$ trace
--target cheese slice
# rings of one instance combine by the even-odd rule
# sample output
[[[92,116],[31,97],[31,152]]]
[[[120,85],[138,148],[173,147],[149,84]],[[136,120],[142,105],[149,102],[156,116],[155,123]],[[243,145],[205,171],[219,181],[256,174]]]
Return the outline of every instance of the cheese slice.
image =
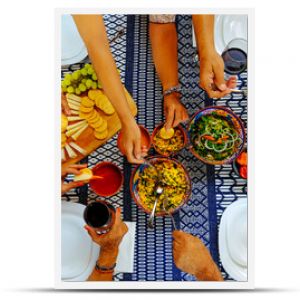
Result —
[[[81,97],[77,96],[73,94],[67,94],[67,101],[68,99],[81,103]]]
[[[66,132],[66,136],[69,137],[73,135],[74,134],[79,131],[86,126],[87,126],[89,125],[85,122],[86,123],[83,123],[76,127],[71,129]]]
[[[91,170],[87,168],[81,170],[81,174],[79,175],[75,175],[73,180],[76,181],[88,181],[93,177],[93,173],[92,170]]]
[[[83,155],[86,155],[87,154],[86,150],[85,150],[79,146],[79,145],[74,142],[70,142],[69,145]]]
[[[65,148],[67,152],[69,157],[72,158],[78,157],[77,156],[77,155],[67,143],[65,147]]]
[[[78,138],[88,126],[88,124],[85,124],[87,125],[83,125],[85,126],[83,127],[78,131],[71,136],[73,138],[71,139],[77,140]]]
[[[81,120],[83,121],[79,121],[72,124],[68,126],[67,125],[67,130],[74,129],[72,128],[80,127],[82,125],[87,123],[87,121],[85,120]]]

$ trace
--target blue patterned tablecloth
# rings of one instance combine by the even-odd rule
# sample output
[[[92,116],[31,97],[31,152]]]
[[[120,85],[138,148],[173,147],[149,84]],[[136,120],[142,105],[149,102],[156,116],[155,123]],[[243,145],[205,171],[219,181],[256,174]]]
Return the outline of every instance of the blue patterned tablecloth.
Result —
[[[193,276],[184,273],[177,269],[173,262],[172,251],[172,225],[170,219],[161,217],[155,219],[155,229],[150,231],[147,227],[147,215],[138,208],[130,197],[129,182],[132,167],[120,153],[116,144],[116,136],[106,144],[89,155],[86,160],[91,167],[101,161],[112,161],[122,168],[125,180],[123,189],[116,195],[110,198],[111,203],[122,207],[124,220],[136,222],[136,232],[134,273],[116,274],[116,280],[167,281],[196,280]],[[191,177],[193,186],[192,193],[190,200],[175,216],[176,223],[180,229],[198,236],[210,250],[213,258],[223,272],[225,279],[231,280],[224,270],[219,259],[218,246],[218,228],[222,214],[226,207],[240,197],[247,195],[247,186],[246,181],[239,178],[235,175],[231,165],[215,166],[209,166],[198,161],[188,150],[183,150],[177,155],[177,159],[185,165]],[[148,35],[148,18],[144,15],[108,15],[104,17],[109,37],[113,37],[120,29],[125,29],[125,34],[119,38],[110,46],[125,85],[137,103],[138,109],[137,121],[152,132],[155,126],[163,121],[161,86],[154,69]],[[230,107],[247,125],[247,97],[241,94],[231,94],[220,100],[209,99],[204,91],[199,88],[199,67],[194,59],[196,51],[192,46],[192,33],[191,16],[181,15],[177,17],[178,39],[178,58],[180,82],[183,88],[183,95],[182,100],[188,110],[190,116],[200,108],[210,105],[218,105]],[[86,186],[67,193],[62,199],[75,202],[87,203],[96,199],[96,195]],[[243,73],[239,78],[238,88],[247,89],[247,73]],[[62,68],[62,76],[66,72],[80,68],[82,63]]]

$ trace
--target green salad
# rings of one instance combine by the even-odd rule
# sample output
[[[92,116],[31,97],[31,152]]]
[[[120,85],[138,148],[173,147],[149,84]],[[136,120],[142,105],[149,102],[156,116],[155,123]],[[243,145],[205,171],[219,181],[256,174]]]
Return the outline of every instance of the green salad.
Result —
[[[204,159],[210,161],[221,161],[226,159],[232,156],[240,145],[241,145],[242,141],[240,137],[233,124],[224,117],[219,115],[215,112],[211,113],[213,114],[203,116],[198,120],[191,125],[191,138],[193,146],[196,152]]]

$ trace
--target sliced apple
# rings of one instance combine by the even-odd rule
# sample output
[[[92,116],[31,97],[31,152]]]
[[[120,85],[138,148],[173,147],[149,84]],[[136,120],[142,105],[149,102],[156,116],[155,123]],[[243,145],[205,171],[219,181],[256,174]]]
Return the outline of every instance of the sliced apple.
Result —
[[[81,174],[79,175],[75,175],[73,180],[76,181],[89,181],[93,176],[93,171],[88,168],[86,168],[81,170]]]
[[[69,122],[74,121],[84,120],[84,119],[78,116],[71,116],[67,117],[68,121],[71,121]]]
[[[83,127],[71,136],[73,140],[77,140],[78,138],[84,131],[88,126],[88,124],[85,124],[87,125],[83,125],[85,126]]]
[[[87,121],[85,120],[81,120],[83,121],[79,121],[70,125],[67,126],[67,130],[74,129],[72,128],[80,127],[82,125],[87,123]]]
[[[77,156],[77,154],[73,150],[67,143],[65,147],[65,148],[67,152],[69,157],[72,158],[78,157]]]
[[[86,123],[81,124],[78,126],[69,130],[66,132],[66,136],[69,137],[76,133],[86,126],[87,126],[89,125],[85,122]]]
[[[77,144],[74,142],[70,142],[69,144],[72,148],[76,150],[83,155],[86,155],[87,152]]]
[[[67,94],[67,101],[68,99],[81,103],[81,97],[77,96],[73,94]]]
[[[174,130],[175,129],[171,128],[167,130],[166,131],[165,127],[162,127],[159,132],[159,134],[161,138],[166,140],[172,138],[174,135]]]

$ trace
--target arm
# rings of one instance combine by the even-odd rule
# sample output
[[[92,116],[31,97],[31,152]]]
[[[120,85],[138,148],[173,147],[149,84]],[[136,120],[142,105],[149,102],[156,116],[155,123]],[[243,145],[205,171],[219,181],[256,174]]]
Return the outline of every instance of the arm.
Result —
[[[67,167],[62,167],[61,170],[61,195],[65,194],[66,193],[70,190],[77,187],[83,186],[83,185],[87,183],[83,181],[76,181],[78,182],[72,181],[66,184],[64,181],[67,175],[69,174],[80,175],[81,173],[81,171],[79,170],[86,168],[87,166],[87,164],[81,164],[83,165],[77,164],[73,165],[71,165]]]
[[[132,115],[125,95],[124,88],[120,80],[116,65],[110,50],[109,42],[107,38],[106,31],[102,16],[96,15],[73,15],[73,18],[77,26],[79,32],[86,46],[95,71],[103,86],[105,93],[112,103],[120,119],[124,131],[125,149],[127,150],[126,154],[129,161],[135,163],[142,163],[141,156],[141,137],[139,129]]]
[[[217,52],[216,52],[214,44],[214,15],[193,15],[193,22],[197,44],[198,52],[200,63],[200,86],[208,93],[209,97],[214,98],[220,98],[231,92],[230,89],[235,87],[235,82],[235,77],[228,79],[230,80],[226,83],[224,79],[224,64],[223,60]]]
[[[92,239],[95,243],[99,244],[101,248],[99,257],[97,262],[99,266],[107,268],[111,267],[115,264],[117,259],[119,246],[122,240],[124,235],[127,233],[128,229],[125,223],[121,219],[121,212],[120,208],[117,208],[116,213],[115,222],[111,230],[107,233],[100,235],[97,234],[95,230],[91,227],[86,225],[85,228]],[[104,272],[95,268],[88,278],[89,281],[113,281],[113,270]]]
[[[177,35],[175,23],[169,23],[159,24],[150,22],[149,28],[150,34],[150,38],[154,63],[164,91],[179,84],[178,75],[178,67],[177,44]],[[189,118],[184,106],[180,102],[180,93],[173,93],[164,97],[164,110],[166,121],[166,129],[177,126],[181,122]]]
[[[217,266],[214,262],[208,250],[202,242],[201,240],[196,237],[182,231],[174,231],[173,234],[174,241],[173,242],[173,250],[174,262],[177,267],[183,271],[191,274],[195,276],[198,280],[207,281],[223,281],[222,276]]]

